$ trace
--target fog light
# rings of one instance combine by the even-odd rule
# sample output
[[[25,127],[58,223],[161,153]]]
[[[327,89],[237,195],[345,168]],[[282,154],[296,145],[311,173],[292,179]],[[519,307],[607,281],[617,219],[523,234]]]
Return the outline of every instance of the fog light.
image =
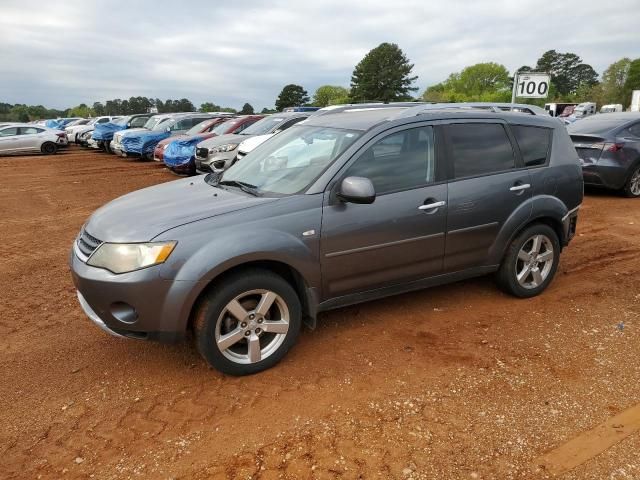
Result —
[[[120,321],[124,323],[131,324],[136,322],[138,318],[138,314],[134,308],[128,304],[124,302],[115,302],[111,304],[110,311],[113,317]]]

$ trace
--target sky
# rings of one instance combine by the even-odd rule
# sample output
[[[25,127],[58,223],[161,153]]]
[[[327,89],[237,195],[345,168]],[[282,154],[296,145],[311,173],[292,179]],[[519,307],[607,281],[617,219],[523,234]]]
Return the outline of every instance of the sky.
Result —
[[[257,109],[272,107],[284,84],[300,84],[312,95],[317,87],[326,84],[349,86],[352,70],[368,51],[383,42],[397,43],[414,65],[417,93],[474,63],[493,61],[505,65],[511,73],[522,65],[534,65],[542,53],[550,49],[578,54],[600,74],[609,64],[623,57],[640,58],[640,1],[547,0],[478,1],[380,0],[303,0],[235,1],[197,0],[61,1],[3,0],[0,9],[0,102],[41,104],[49,108],[63,108],[137,95],[164,99],[188,98],[197,106],[206,101],[239,109],[247,101]]]

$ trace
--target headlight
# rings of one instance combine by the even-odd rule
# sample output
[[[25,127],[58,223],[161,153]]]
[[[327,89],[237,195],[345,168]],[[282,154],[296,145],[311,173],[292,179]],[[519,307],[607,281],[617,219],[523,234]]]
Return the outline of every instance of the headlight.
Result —
[[[232,151],[237,148],[239,144],[235,143],[229,143],[231,144],[226,144],[218,146],[215,147],[210,150],[210,153],[223,152],[227,152]]]
[[[92,254],[87,263],[89,265],[106,269],[117,274],[129,272],[159,264],[165,262],[178,243],[174,241],[168,242],[141,243],[131,244],[104,243]]]

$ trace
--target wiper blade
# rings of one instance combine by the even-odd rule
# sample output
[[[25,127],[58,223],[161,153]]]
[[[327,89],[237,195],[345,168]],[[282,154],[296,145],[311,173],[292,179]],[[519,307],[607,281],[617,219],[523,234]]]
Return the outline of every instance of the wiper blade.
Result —
[[[217,185],[222,185],[235,186],[241,189],[241,190],[254,196],[259,196],[258,187],[255,186],[248,183],[235,180],[220,180]]]

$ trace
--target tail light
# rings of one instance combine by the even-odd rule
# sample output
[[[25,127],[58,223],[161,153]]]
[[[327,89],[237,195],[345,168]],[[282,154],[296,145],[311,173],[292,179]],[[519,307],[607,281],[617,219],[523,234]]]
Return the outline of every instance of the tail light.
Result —
[[[604,153],[604,151],[612,152],[616,152],[624,148],[624,143],[611,143],[607,142],[605,143],[598,143],[591,145],[590,149],[591,148],[601,149]]]

